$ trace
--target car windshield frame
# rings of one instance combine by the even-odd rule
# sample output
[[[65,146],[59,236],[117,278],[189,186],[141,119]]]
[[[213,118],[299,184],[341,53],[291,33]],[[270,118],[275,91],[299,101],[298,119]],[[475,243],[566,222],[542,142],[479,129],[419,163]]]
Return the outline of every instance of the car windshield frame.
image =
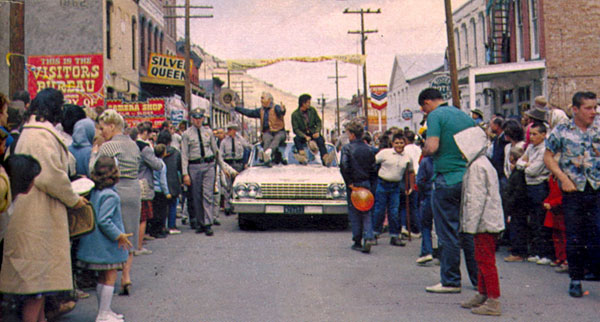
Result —
[[[294,142],[288,141],[281,144],[273,153],[273,160],[272,165],[301,165],[294,156],[295,147]],[[265,165],[260,158],[261,152],[263,149],[260,143],[258,143],[253,146],[250,156],[250,167],[264,167]],[[322,165],[321,157],[319,152],[313,153],[306,146],[305,149],[308,160],[308,165]],[[326,143],[326,146],[328,153],[335,153],[335,148],[331,143]],[[338,167],[337,154],[329,167]],[[284,159],[287,162],[283,162]]]

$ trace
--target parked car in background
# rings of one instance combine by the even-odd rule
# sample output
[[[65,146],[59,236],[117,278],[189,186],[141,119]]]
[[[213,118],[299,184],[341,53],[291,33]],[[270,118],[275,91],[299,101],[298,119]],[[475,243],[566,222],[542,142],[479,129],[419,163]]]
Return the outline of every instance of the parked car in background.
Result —
[[[273,152],[273,162],[271,166],[265,166],[259,157],[261,149],[259,144],[254,146],[250,156],[249,166],[237,176],[233,184],[232,204],[234,212],[238,214],[239,227],[243,230],[264,227],[265,223],[281,218],[300,217],[323,218],[327,222],[343,230],[348,224],[346,194],[346,188],[336,160],[328,167],[322,165],[319,153],[314,154],[307,148],[308,164],[302,166],[294,157],[294,143],[290,141],[285,143]],[[332,144],[326,144],[328,152],[336,150]]]

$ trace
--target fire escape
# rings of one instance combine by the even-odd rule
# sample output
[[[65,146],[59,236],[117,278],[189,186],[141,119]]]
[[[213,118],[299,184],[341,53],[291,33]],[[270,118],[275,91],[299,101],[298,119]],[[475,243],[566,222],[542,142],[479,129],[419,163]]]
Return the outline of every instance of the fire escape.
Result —
[[[489,0],[488,5],[488,15],[490,22],[490,28],[487,47],[489,64],[496,64],[508,62],[510,61],[510,31],[509,27],[510,11],[510,4],[513,0]]]

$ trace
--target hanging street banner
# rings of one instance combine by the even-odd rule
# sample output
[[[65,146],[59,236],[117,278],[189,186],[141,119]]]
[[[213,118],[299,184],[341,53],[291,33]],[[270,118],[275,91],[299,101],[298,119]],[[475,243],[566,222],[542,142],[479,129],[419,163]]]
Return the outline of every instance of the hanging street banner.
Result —
[[[449,75],[445,74],[444,75],[440,75],[435,77],[431,82],[431,87],[436,89],[439,90],[442,95],[444,101],[448,101],[451,97],[452,94],[451,89],[451,79]]]
[[[147,73],[148,77],[163,79],[185,81],[185,59],[180,57],[163,55],[155,53],[151,53],[150,55],[148,68]]]
[[[387,106],[387,100],[388,86],[386,85],[370,85],[371,103],[372,108],[379,110],[385,109]]]
[[[28,89],[32,100],[42,90],[46,88],[54,88],[63,92],[65,102],[82,106],[93,107],[104,105],[104,89],[103,54],[88,54],[86,55],[64,55],[42,56],[29,56],[27,62],[26,67],[28,71]]]
[[[151,98],[144,102],[125,102],[121,100],[107,100],[106,104],[108,109],[114,109],[122,116],[129,127],[133,127],[142,122],[147,121],[152,122],[154,128],[159,128],[166,119],[165,114],[165,98]]]
[[[276,63],[285,61],[308,62],[310,63],[327,61],[332,60],[337,60],[343,62],[363,66],[366,60],[366,55],[353,54],[351,55],[336,55],[313,57],[288,57],[269,59],[248,59],[226,60],[228,70],[244,70],[265,67]]]

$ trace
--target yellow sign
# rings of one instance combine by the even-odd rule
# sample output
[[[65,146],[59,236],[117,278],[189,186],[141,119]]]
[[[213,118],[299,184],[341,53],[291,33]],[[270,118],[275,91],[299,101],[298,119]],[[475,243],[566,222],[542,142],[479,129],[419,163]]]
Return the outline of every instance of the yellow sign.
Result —
[[[161,79],[178,80],[184,81],[185,77],[185,59],[180,57],[163,55],[155,53],[151,53],[149,61],[149,64],[147,73],[149,77],[157,78]]]
[[[271,59],[249,59],[227,60],[227,66],[229,70],[244,70],[268,66],[280,62],[285,61],[308,62],[310,63],[315,62],[319,62],[331,60],[336,60],[347,63],[358,65],[364,65],[366,59],[366,55],[353,54],[351,55],[334,55],[330,56],[308,57],[283,57]]]

